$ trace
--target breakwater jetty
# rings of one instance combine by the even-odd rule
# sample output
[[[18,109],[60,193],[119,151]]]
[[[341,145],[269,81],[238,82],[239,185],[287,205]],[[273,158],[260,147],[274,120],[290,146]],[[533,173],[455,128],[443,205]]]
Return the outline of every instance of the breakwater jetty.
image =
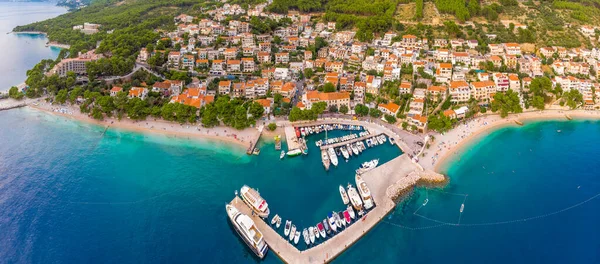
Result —
[[[3,99],[5,100],[0,100],[0,111],[8,110],[27,106],[27,103],[24,101],[19,101],[11,99]]]
[[[411,160],[408,155],[404,154],[362,175],[370,190],[376,206],[364,216],[348,227],[322,243],[303,251],[298,249],[279,234],[264,220],[256,216],[252,216],[251,210],[237,195],[230,203],[243,213],[252,217],[256,225],[263,235],[265,240],[274,254],[287,263],[319,263],[330,262],[361,238],[394,209],[396,205],[395,200],[401,195],[411,190],[417,184],[421,182],[440,183],[445,182],[445,176],[429,171],[424,171],[421,166]]]

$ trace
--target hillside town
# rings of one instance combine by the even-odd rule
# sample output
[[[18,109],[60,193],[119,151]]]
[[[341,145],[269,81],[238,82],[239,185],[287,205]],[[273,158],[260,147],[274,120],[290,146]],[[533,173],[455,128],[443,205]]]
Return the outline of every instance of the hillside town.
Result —
[[[117,83],[110,90],[111,97],[122,91],[127,92],[129,98],[145,98],[149,92],[157,92],[171,103],[180,103],[200,109],[213,102],[220,96],[254,101],[262,105],[267,115],[284,116],[289,115],[292,121],[304,119],[290,115],[309,109],[316,103],[325,102],[327,112],[379,118],[404,129],[419,132],[426,132],[431,118],[462,119],[492,109],[496,94],[504,94],[511,90],[518,96],[518,109],[524,110],[547,107],[565,107],[566,99],[560,99],[560,94],[570,94],[571,108],[594,109],[598,107],[595,98],[600,95],[598,76],[600,49],[552,47],[523,48],[523,43],[482,43],[475,39],[443,38],[426,39],[409,34],[400,35],[390,31],[368,43],[356,41],[356,32],[336,29],[336,22],[321,22],[319,16],[291,11],[286,15],[266,12],[264,3],[244,10],[239,4],[225,4],[205,12],[208,18],[199,18],[183,14],[174,17],[175,31],[156,30],[163,36],[155,45],[140,49],[136,65],[147,66],[152,58],[163,56],[167,60],[160,66],[194,77],[187,83],[182,80],[166,80],[125,90]],[[69,71],[81,76],[86,74],[86,62],[103,57],[90,50],[76,58],[66,59],[54,66],[50,73],[65,76]],[[543,91],[539,100],[529,88],[537,77],[550,77],[552,87]],[[279,26],[270,33],[258,34],[251,21],[256,18],[275,22]],[[90,34],[101,30],[101,25],[86,23],[85,26],[72,28]],[[580,30],[582,34],[594,39],[595,28],[583,25]],[[520,112],[514,108],[506,112]],[[554,93],[556,98],[545,96]],[[512,22],[507,27],[516,27]],[[488,35],[492,42],[495,36]],[[519,28],[527,26],[517,23]]]

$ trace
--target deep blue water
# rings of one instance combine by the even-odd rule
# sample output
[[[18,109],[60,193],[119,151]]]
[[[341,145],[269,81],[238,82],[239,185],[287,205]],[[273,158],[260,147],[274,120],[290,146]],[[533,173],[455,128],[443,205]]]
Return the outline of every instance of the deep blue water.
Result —
[[[4,2],[0,1],[0,50],[2,54],[0,61],[0,91],[8,90],[11,86],[20,84],[26,79],[26,71],[30,69],[42,59],[55,59],[58,55],[61,49],[50,47],[45,47],[45,43],[48,41],[46,37],[41,35],[5,34],[11,31],[15,26],[22,25],[51,18],[67,12],[65,8],[61,7],[57,7],[55,3],[43,2]]]

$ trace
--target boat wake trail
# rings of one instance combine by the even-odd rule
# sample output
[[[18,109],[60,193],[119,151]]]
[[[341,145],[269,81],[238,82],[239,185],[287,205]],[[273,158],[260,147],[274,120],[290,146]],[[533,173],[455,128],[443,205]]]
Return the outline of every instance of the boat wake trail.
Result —
[[[437,223],[437,225],[424,226],[418,227],[412,227],[406,226],[388,221],[383,221],[383,222],[391,225],[397,227],[409,230],[419,230],[430,229],[444,226],[465,227],[488,226],[500,225],[518,223],[541,219],[562,213],[576,208],[596,199],[600,197],[600,192],[580,202],[556,211],[551,212],[534,216],[523,218],[510,220],[498,221],[479,223],[460,223],[460,216],[457,223],[447,222],[436,219],[431,218],[421,215],[417,213],[418,210],[412,214],[419,217],[432,222]],[[463,208],[461,205],[461,209]]]

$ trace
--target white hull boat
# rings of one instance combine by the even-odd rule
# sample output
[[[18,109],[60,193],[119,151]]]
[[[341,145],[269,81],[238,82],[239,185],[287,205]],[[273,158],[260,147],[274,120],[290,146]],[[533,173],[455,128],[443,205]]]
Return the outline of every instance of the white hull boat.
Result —
[[[294,240],[294,244],[295,244],[297,245],[299,241],[300,236],[300,232],[298,231],[295,232]]]
[[[309,245],[310,243],[310,242],[307,229],[305,228],[302,233],[303,238],[305,243],[307,244],[305,245]]]
[[[349,212],[351,219],[355,219],[356,215],[354,210],[352,206],[348,205],[347,207],[347,211]]]
[[[361,210],[363,206],[362,200],[361,199],[356,189],[350,183],[348,186],[348,195],[351,203],[354,209],[359,210]]]
[[[268,207],[268,203],[261,197],[258,191],[244,184],[240,191],[241,196],[244,202],[259,216],[263,218],[267,218],[270,212]]]
[[[314,229],[313,227],[309,227],[308,231],[309,233],[310,242],[313,243],[315,242],[315,236],[313,228]]]
[[[293,223],[291,229],[289,236],[289,240],[292,241],[293,241],[295,235],[296,229],[296,227]]]
[[[341,152],[343,156],[346,160],[349,159],[349,155],[345,147],[343,146],[341,147],[340,148]]]
[[[332,165],[333,164],[335,166],[339,165],[338,164],[338,159],[334,149],[333,148],[329,148],[328,151],[329,157]]]
[[[373,199],[372,199],[370,191],[366,184],[360,175],[356,175],[355,178],[356,184],[358,188],[359,194],[361,195],[365,209],[369,209],[373,207]]]
[[[341,184],[339,187],[339,191],[344,204],[347,205],[349,203],[349,199],[347,194],[343,186]]]
[[[290,220],[286,220],[286,223],[284,229],[284,234],[286,237],[289,236],[290,231],[291,227],[291,223],[292,224]]]
[[[268,247],[265,241],[261,232],[259,231],[251,217],[241,213],[234,206],[230,205],[226,205],[226,211],[229,218],[234,228],[238,234],[251,250],[260,258],[264,258],[268,250]]]

